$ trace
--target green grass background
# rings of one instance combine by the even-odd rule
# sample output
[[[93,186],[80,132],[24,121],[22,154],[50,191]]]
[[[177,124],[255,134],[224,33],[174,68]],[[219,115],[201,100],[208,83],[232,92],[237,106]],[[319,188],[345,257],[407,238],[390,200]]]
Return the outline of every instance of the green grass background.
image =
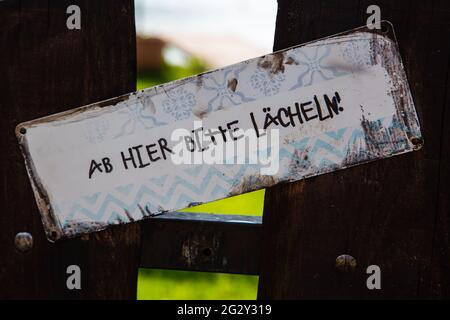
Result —
[[[258,282],[258,276],[231,275],[225,274],[145,269],[140,269],[138,279],[138,290],[137,295],[139,300],[169,300],[173,299],[188,300],[204,300],[221,299],[225,300],[236,299],[251,300],[256,299]],[[265,190],[254,192],[190,208],[182,211],[217,214],[237,214],[262,216],[264,199]],[[205,68],[199,60],[192,59],[184,66],[176,66],[165,64],[162,69],[138,74],[138,90],[203,72]]]

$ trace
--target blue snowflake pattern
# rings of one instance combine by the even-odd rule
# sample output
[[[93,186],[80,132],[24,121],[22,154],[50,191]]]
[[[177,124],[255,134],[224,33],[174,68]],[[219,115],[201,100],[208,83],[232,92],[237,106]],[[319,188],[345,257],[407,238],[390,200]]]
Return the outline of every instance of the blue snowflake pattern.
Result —
[[[207,90],[213,91],[217,94],[208,102],[208,108],[204,112],[206,113],[217,110],[230,104],[233,105],[237,105],[254,100],[253,98],[247,97],[241,92],[237,89],[239,78],[239,73],[244,69],[242,68],[234,71],[231,69],[225,71],[223,77],[221,81],[217,81],[213,76],[210,76],[205,79],[209,83],[203,85],[203,88]],[[228,76],[233,72],[233,77]]]
[[[137,127],[139,127],[147,129],[158,126],[164,125],[167,123],[158,121],[155,117],[151,115],[150,108],[146,107],[140,102],[137,102],[118,112],[125,115],[126,115],[126,120],[122,125],[118,134],[113,138],[115,139],[123,136],[134,133]]]
[[[280,90],[282,84],[286,78],[283,72],[272,73],[266,70],[258,68],[255,72],[250,79],[251,86],[262,93],[266,96],[272,96],[278,94]]]
[[[183,120],[189,118],[192,114],[192,109],[196,104],[196,100],[194,94],[186,90],[181,87],[177,87],[168,91],[166,94],[169,99],[163,100],[162,104],[164,111],[172,116],[177,120]]]
[[[107,119],[102,119],[92,122],[88,122],[85,126],[84,131],[85,129],[85,137],[90,143],[95,144],[103,142],[110,128],[109,123]]]
[[[297,80],[297,84],[289,90],[293,90],[305,86],[309,86],[316,82],[317,79],[328,80],[350,73],[346,71],[340,70],[336,67],[328,66],[324,64],[324,60],[330,55],[331,51],[331,47],[322,45],[320,46],[316,46],[313,54],[311,58],[303,49],[296,50],[294,54],[291,57],[296,63],[301,66],[304,70],[299,76]]]

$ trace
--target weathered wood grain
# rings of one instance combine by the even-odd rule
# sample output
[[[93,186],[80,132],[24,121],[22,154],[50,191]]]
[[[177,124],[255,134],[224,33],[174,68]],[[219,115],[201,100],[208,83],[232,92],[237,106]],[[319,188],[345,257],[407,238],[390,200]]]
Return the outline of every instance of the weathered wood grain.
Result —
[[[302,298],[363,298],[367,299],[386,298],[449,298],[448,258],[449,254],[449,184],[448,152],[449,148],[449,76],[450,3],[446,1],[307,1],[279,0],[275,46],[276,50],[366,24],[368,4],[380,5],[382,18],[393,22],[425,139],[425,148],[420,152],[378,162],[292,184],[279,186],[269,190],[266,195],[263,229],[264,251],[258,298]],[[369,291],[366,286],[366,267],[373,264],[380,265],[382,273],[382,290]],[[351,254],[358,262],[355,272],[341,273],[335,269],[335,258],[342,254]]]
[[[132,0],[109,1],[105,0],[69,0],[48,1],[37,0],[19,1],[8,0],[0,2],[0,117],[1,121],[0,186],[0,201],[2,209],[0,217],[0,299],[109,299],[133,299],[136,295],[140,240],[139,225],[132,225],[114,229],[94,235],[57,244],[51,244],[46,239],[14,133],[15,126],[19,123],[126,93],[135,90],[136,71],[134,5]],[[82,291],[69,291],[66,287],[66,267],[73,264],[80,265],[82,272]],[[69,31],[66,26],[66,8],[74,4],[80,6],[82,14],[82,25],[80,31]],[[14,246],[14,236],[21,231],[31,232],[34,238],[34,248],[27,254],[19,253]]]
[[[436,297],[449,299],[450,295],[450,194],[450,53],[450,37],[447,36],[450,34],[450,11],[442,13],[447,16],[440,28],[446,30],[447,42],[442,38],[441,43],[444,48],[443,52],[434,52],[439,55],[447,53],[447,65],[443,64],[443,71],[447,71],[445,84],[441,83],[439,87],[445,94],[445,108],[441,119],[442,127],[439,168],[439,179],[438,210],[435,225],[435,231],[433,243],[432,270],[434,277],[431,285]]]

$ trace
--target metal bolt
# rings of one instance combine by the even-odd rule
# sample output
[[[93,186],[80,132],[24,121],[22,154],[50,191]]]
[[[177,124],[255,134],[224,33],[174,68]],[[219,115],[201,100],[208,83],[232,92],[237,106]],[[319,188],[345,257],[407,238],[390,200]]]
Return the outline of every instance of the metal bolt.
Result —
[[[419,137],[412,137],[411,139],[412,145],[413,143],[414,148],[416,151],[421,149],[423,146],[423,139]]]
[[[32,249],[33,245],[33,238],[31,234],[26,232],[22,232],[24,233],[18,233],[15,237],[15,245],[16,247],[19,251],[24,253],[29,251]]]
[[[356,260],[353,256],[345,254],[343,255],[341,255],[336,258],[336,267],[339,271],[343,272],[347,272],[352,271],[356,268],[357,264]]]

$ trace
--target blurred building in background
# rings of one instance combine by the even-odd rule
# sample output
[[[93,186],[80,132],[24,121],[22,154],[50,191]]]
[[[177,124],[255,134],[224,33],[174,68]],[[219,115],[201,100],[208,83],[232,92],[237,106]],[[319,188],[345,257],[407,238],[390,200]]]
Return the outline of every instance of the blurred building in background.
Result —
[[[166,46],[167,46],[167,42],[162,39],[157,37],[152,37],[146,38],[138,35],[136,43],[137,53],[137,67],[139,71],[150,71],[161,68],[164,62],[163,51]]]
[[[151,70],[162,66],[164,62],[171,64],[182,65],[192,57],[195,57],[203,62],[208,69],[213,69],[235,63],[271,52],[275,28],[276,0],[216,0],[212,1],[198,0],[136,0],[136,22],[138,37],[137,46],[139,70]]]
[[[242,38],[231,35],[215,36],[206,34],[193,34],[185,35],[181,33],[175,33],[162,36],[146,37],[138,36],[137,42],[138,64],[138,69],[143,70],[150,70],[162,65],[166,58],[170,63],[180,64],[184,64],[184,58],[195,57],[204,63],[210,69],[214,69],[233,64],[240,61],[256,57],[268,53],[268,52],[255,45],[244,40]]]

